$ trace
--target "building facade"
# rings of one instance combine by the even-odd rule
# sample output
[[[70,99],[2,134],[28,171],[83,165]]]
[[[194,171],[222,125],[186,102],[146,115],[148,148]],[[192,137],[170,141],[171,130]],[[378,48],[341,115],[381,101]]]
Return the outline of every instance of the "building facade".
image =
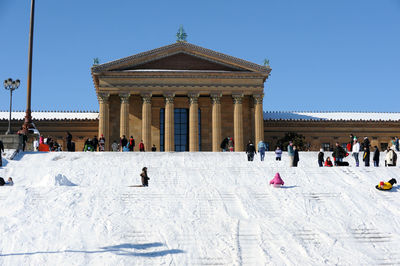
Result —
[[[248,139],[253,139],[257,142],[263,139],[263,116],[262,107],[264,84],[271,70],[269,67],[262,66],[185,42],[178,42],[170,45],[93,67],[92,74],[99,102],[99,135],[109,136],[110,142],[118,141],[121,136],[132,136],[138,140],[142,140],[147,151],[154,145],[162,151],[219,151],[222,137],[231,136],[235,143],[235,151],[243,151]],[[109,151],[109,145],[105,148]]]

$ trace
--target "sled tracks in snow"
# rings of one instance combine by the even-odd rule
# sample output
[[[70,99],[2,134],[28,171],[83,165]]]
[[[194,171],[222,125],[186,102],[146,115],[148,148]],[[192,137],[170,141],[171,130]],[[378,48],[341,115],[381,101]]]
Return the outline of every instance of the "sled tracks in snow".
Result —
[[[261,242],[259,234],[258,225],[250,221],[244,220],[239,220],[237,227],[237,239],[238,255],[238,259],[239,265],[265,265],[264,256],[262,250],[260,247],[260,242]]]

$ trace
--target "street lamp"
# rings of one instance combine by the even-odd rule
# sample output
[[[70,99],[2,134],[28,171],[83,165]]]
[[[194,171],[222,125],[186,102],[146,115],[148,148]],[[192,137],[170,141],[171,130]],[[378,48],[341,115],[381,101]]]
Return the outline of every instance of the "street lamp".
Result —
[[[17,89],[18,88],[20,84],[20,80],[18,79],[14,81],[10,78],[9,79],[4,81],[4,87],[5,89],[10,91],[10,109],[9,118],[8,129],[6,133],[5,134],[7,135],[12,133],[11,130],[11,123],[12,105],[12,95],[13,91]]]

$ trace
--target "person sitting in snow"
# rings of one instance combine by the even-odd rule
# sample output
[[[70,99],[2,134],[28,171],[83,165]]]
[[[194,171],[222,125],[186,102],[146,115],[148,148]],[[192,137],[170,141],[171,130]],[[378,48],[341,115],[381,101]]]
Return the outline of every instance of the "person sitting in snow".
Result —
[[[326,167],[332,167],[333,165],[332,161],[331,161],[330,157],[327,157],[324,165]]]
[[[150,180],[150,179],[147,174],[147,167],[143,167],[142,172],[140,175],[141,176],[142,186],[147,187],[148,185],[148,180]]]
[[[393,178],[387,182],[385,182],[381,181],[378,186],[377,184],[376,187],[378,190],[391,190],[394,184],[398,184],[397,183],[396,179]]]
[[[11,177],[8,178],[8,181],[4,181],[4,180],[1,176],[0,178],[0,186],[13,186],[14,183]]]
[[[276,173],[274,178],[271,180],[270,180],[269,184],[272,185],[274,185],[274,187],[278,187],[284,185],[284,181],[281,178],[279,173]]]

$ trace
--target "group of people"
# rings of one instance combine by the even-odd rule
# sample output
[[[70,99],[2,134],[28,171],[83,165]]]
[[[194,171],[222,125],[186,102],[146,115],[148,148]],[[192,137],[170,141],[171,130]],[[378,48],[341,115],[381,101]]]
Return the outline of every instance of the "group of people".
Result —
[[[355,161],[356,167],[359,167],[360,163],[359,155],[362,151],[362,160],[364,163],[365,167],[369,167],[371,158],[371,147],[370,140],[366,136],[360,144],[357,137],[350,133],[350,141],[346,144],[346,149],[341,146],[337,141],[335,147],[332,154],[333,162],[329,156],[324,161],[324,151],[321,147],[318,157],[318,163],[320,167],[325,166],[329,167],[334,166],[349,166],[348,162],[344,162],[343,159],[351,153]],[[396,166],[397,156],[395,151],[398,144],[398,138],[392,138],[392,147],[387,147],[385,158],[385,166]],[[378,146],[374,146],[372,160],[375,167],[379,167],[380,157],[380,151]]]
[[[115,152],[119,151],[126,152],[131,152],[135,150],[135,141],[132,135],[128,140],[124,134],[120,139],[119,144],[116,140],[112,143],[111,148],[111,150]],[[139,151],[141,152],[145,152],[145,146],[143,141],[142,139],[139,143]],[[152,153],[157,151],[156,145],[154,143],[151,148]]]
[[[226,151],[233,152],[234,150],[234,142],[232,137],[228,136],[229,137],[225,137],[222,141],[220,146],[223,152],[228,152]]]
[[[58,140],[53,139],[50,137],[45,138],[42,134],[39,138],[40,139],[36,139],[33,141],[33,145],[34,151],[51,151],[55,152],[58,151],[62,151],[62,146],[56,141]]]

